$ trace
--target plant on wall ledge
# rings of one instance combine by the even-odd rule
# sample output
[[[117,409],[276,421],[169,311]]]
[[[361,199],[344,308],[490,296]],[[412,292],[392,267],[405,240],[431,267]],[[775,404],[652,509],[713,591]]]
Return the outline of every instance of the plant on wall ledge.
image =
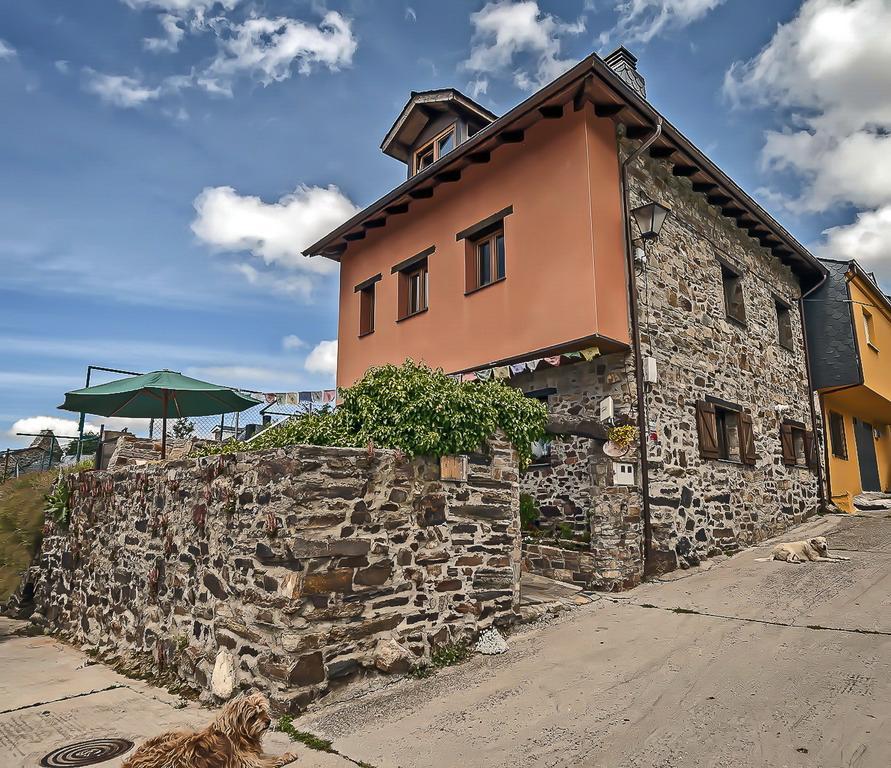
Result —
[[[202,455],[274,448],[297,444],[355,447],[368,447],[399,449],[409,456],[423,455],[440,456],[474,452],[500,429],[518,452],[521,468],[530,463],[532,443],[543,436],[547,413],[545,405],[500,381],[462,382],[449,377],[441,371],[408,360],[400,366],[387,365],[371,369],[354,385],[341,391],[341,403],[333,410],[301,415],[269,429],[248,444],[235,441],[200,448],[194,455]]]
[[[45,518],[51,519],[54,523],[62,528],[67,528],[70,517],[70,491],[67,479],[61,472],[51,491],[46,497]]]
[[[612,427],[609,431],[607,436],[610,441],[620,448],[626,450],[634,443],[638,436],[638,429],[633,425],[627,424]]]

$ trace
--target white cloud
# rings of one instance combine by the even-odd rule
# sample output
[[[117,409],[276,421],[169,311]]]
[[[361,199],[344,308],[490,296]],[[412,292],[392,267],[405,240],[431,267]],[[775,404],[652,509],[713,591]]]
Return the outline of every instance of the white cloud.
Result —
[[[308,355],[305,362],[305,367],[307,371],[335,376],[337,367],[337,355],[338,343],[336,339],[334,340],[328,340],[319,342]]]
[[[255,196],[241,196],[231,186],[205,188],[193,202],[197,215],[192,224],[192,230],[203,242],[219,250],[230,251],[249,251],[268,265],[275,265],[317,273],[331,273],[335,267],[329,260],[316,258],[308,259],[301,255],[301,251],[356,213],[358,208],[335,186],[321,187],[301,185],[275,203],[267,203]]]
[[[70,62],[66,60],[57,60],[53,63],[58,72],[64,75],[68,74],[70,70]]]
[[[295,64],[298,72],[307,76],[316,66],[323,66],[334,72],[351,64],[358,43],[353,35],[350,21],[337,12],[329,11],[316,27],[299,20],[283,17],[273,19],[264,17],[250,18],[240,24],[226,24],[228,35],[221,40],[219,54],[208,69],[209,76],[233,76],[240,73],[255,73],[264,84],[288,79]]]
[[[135,108],[149,101],[158,99],[161,92],[160,88],[149,88],[136,78],[125,76],[103,74],[88,68],[84,70],[87,78],[85,85],[85,90],[96,95],[105,102],[121,108]]]
[[[294,334],[286,336],[282,339],[282,346],[284,350],[291,351],[300,349],[306,346],[306,342]]]
[[[621,17],[615,29],[606,34],[603,39],[617,38],[626,43],[631,43],[636,41],[647,42],[665,31],[682,28],[701,19],[725,1],[723,0],[619,0],[616,4],[616,9]]]
[[[479,99],[480,96],[487,94],[489,82],[487,78],[483,77],[478,77],[468,83],[468,87],[469,95],[474,99]]]
[[[125,4],[134,9],[139,10],[149,9],[161,11],[182,17],[192,14],[202,17],[217,5],[224,10],[231,10],[238,4],[239,0],[122,0]]]
[[[848,204],[861,209],[854,223],[826,230],[826,243],[817,246],[824,255],[871,260],[873,269],[891,279],[886,256],[881,260],[877,239],[888,230],[891,183],[891,47],[886,42],[891,24],[890,0],[805,0],[795,18],[779,27],[767,45],[751,61],[735,63],[726,74],[724,90],[737,106],[748,104],[782,111],[791,125],[783,131],[767,131],[762,159],[767,170],[789,172],[800,181],[798,193],[785,201],[787,206],[797,211],[820,212]]]
[[[248,284],[255,287],[264,292],[286,296],[298,296],[306,301],[311,297],[314,285],[313,279],[308,276],[285,274],[271,270],[260,270],[249,264],[241,263],[233,265],[233,270],[242,276]]]
[[[825,241],[818,250],[819,254],[838,259],[856,259],[865,270],[875,272],[879,281],[886,285],[891,285],[891,250],[888,245],[891,241],[891,205],[885,205],[876,210],[860,212],[855,221],[848,225],[833,227],[824,231]]]
[[[173,52],[177,51],[180,43],[185,34],[185,30],[180,25],[180,18],[171,14],[163,14],[158,18],[162,27],[164,35],[163,37],[149,38],[144,38],[143,43],[145,49],[154,52]]]
[[[415,9],[411,7],[406,7],[405,12],[405,19],[408,21],[417,22],[417,15]]]
[[[78,435],[79,424],[77,420],[48,416],[34,416],[19,419],[15,421],[7,432],[7,436],[15,438],[18,433],[37,433],[47,430],[52,430],[56,435],[73,437]],[[99,427],[85,422],[85,433],[99,433]],[[22,438],[20,442],[30,443],[36,438],[30,437]]]
[[[0,60],[10,59],[16,56],[17,54],[16,50],[10,44],[6,42],[2,39],[0,39]]]
[[[462,65],[469,71],[483,75],[512,72],[515,84],[519,87],[528,90],[534,89],[554,79],[572,66],[574,61],[560,58],[562,36],[579,34],[585,31],[584,19],[580,19],[574,23],[565,23],[553,15],[542,13],[536,0],[500,0],[488,3],[480,10],[471,14],[470,19],[474,30],[470,56]]]

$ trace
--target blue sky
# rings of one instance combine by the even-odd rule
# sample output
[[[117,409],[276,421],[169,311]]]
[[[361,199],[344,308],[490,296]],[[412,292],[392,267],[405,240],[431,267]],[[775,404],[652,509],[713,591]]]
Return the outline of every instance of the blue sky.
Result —
[[[891,19],[889,0],[751,0],[558,0],[484,2],[239,0],[26,0],[0,0],[0,348],[0,446],[17,444],[14,425],[40,426],[35,417],[69,418],[55,409],[65,390],[81,386],[87,363],[138,370],[168,367],[224,384],[275,391],[331,387],[337,310],[335,270],[297,255],[301,248],[404,179],[404,167],[379,151],[380,140],[412,91],[454,84],[500,114],[567,66],[593,51],[605,54],[624,41],[639,57],[651,101],[805,243],[828,255],[859,255],[887,281],[891,275],[881,238],[891,232],[891,164],[885,127],[891,120],[888,48],[881,33]],[[820,48],[828,24],[834,44]]]

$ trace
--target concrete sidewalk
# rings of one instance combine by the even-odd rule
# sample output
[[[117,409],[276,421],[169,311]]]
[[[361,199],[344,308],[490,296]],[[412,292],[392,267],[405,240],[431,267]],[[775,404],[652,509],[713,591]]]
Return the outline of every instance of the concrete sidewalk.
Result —
[[[0,618],[0,765],[4,768],[35,768],[42,757],[53,749],[94,738],[125,738],[138,744],[144,739],[170,729],[203,727],[213,716],[212,712],[145,683],[128,679],[99,664],[93,664],[87,656],[46,636],[23,637],[10,634],[27,624]],[[313,751],[292,743],[283,733],[269,733],[266,738],[266,748],[270,753],[298,752],[300,757],[296,765],[323,768],[354,768],[354,763],[336,756]],[[118,768],[126,756],[101,763],[103,767]]]

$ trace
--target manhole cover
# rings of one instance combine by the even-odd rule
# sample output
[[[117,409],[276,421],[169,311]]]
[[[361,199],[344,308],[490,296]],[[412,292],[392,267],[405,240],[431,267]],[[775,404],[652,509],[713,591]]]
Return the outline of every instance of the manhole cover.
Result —
[[[65,746],[53,751],[42,758],[39,764],[45,768],[73,768],[81,766],[88,766],[107,761],[124,754],[133,747],[133,742],[124,739],[112,738],[110,739],[94,739]]]

